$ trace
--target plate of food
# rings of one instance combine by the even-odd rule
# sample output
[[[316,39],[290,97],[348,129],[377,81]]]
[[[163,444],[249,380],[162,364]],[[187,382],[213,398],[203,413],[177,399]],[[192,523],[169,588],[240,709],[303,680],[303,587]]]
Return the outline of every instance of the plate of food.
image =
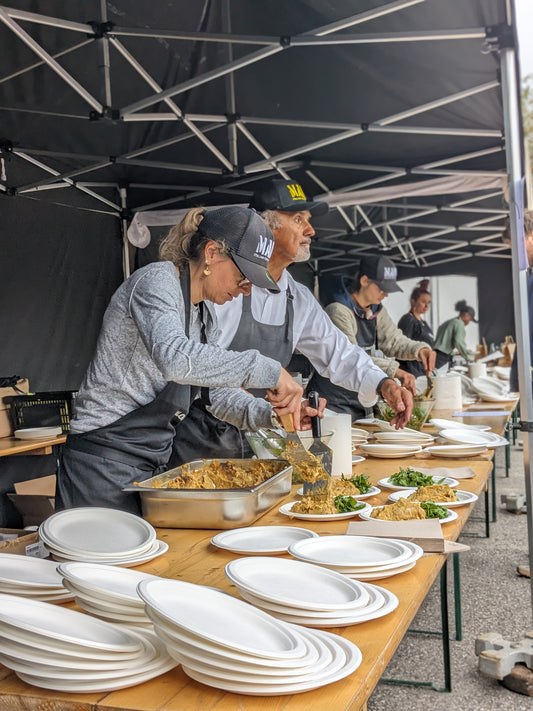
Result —
[[[478,500],[478,496],[470,491],[464,491],[461,489],[453,489],[447,484],[434,484],[430,486],[422,486],[417,489],[406,489],[403,491],[394,491],[389,496],[389,501],[395,502],[405,498],[409,501],[432,501],[448,508],[453,508],[467,504],[472,504]]]
[[[424,520],[430,518],[435,518],[439,520],[441,524],[449,522],[458,518],[458,513],[454,510],[432,501],[418,502],[409,501],[404,498],[400,498],[396,503],[372,507],[370,511],[361,511],[357,513],[363,520],[376,520],[394,522],[410,520]]]
[[[339,478],[332,477],[331,482],[331,492],[333,496],[342,495],[348,495],[360,500],[380,493],[381,491],[378,487],[371,485],[368,476],[364,475],[353,476],[349,478],[343,475]],[[298,495],[303,496],[303,487],[297,490]]]
[[[388,477],[382,479],[378,481],[378,485],[397,490],[417,488],[421,486],[426,486],[438,484],[444,484],[452,487],[458,485],[458,481],[450,477],[439,478],[432,475],[424,474],[410,467],[404,468],[400,468],[398,472]]]
[[[338,496],[326,501],[317,500],[312,497],[304,497],[300,500],[286,503],[279,508],[279,512],[286,516],[299,519],[313,521],[326,521],[350,518],[366,511],[370,512],[372,508],[368,503],[362,502],[350,496]]]

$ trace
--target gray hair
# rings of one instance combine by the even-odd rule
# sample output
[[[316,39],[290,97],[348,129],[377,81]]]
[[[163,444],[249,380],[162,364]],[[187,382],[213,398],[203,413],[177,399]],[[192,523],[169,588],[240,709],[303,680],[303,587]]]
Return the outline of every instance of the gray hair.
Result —
[[[260,213],[260,215],[270,228],[272,230],[280,228],[280,222],[278,212],[274,210],[269,209],[264,211]]]

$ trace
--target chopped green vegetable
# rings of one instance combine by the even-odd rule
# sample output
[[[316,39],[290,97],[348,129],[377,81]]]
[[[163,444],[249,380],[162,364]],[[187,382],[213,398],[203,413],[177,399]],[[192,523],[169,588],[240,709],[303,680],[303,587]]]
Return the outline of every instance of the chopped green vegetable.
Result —
[[[351,482],[355,486],[356,486],[361,494],[364,494],[368,492],[372,485],[370,484],[369,477],[365,475],[359,475],[357,476],[353,475],[349,478],[341,474],[341,481],[347,481]]]
[[[427,411],[424,407],[415,404],[410,418],[406,425],[408,427],[420,431],[427,417]],[[389,422],[398,414],[390,407],[384,403],[380,403],[379,412],[380,410],[379,418]]]
[[[365,504],[358,501],[352,496],[344,496],[340,495],[335,497],[334,502],[336,508],[339,513],[342,513],[356,511],[365,508]]]
[[[397,486],[416,487],[432,485],[436,483],[433,476],[424,474],[411,468],[405,468],[407,469],[400,468],[399,472],[396,473],[389,477],[389,482]]]
[[[419,504],[424,510],[427,518],[435,518],[444,519],[448,517],[448,510],[446,507],[439,505],[432,501],[426,501]]]

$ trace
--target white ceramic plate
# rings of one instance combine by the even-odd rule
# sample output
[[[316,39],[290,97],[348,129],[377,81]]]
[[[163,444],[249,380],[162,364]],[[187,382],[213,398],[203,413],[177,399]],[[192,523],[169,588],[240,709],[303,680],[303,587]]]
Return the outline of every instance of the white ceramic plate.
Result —
[[[418,445],[404,445],[382,444],[368,444],[360,446],[360,450],[366,455],[381,458],[402,458],[411,456],[416,453],[422,451],[422,447]]]
[[[130,557],[114,559],[102,559],[98,557],[91,559],[82,558],[83,562],[92,563],[102,563],[110,566],[133,567],[149,561],[167,552],[169,547],[166,542],[157,539],[154,543],[153,547],[145,553],[136,557]],[[64,556],[51,549],[52,558],[60,562],[78,561],[80,557],[73,553],[71,557]]]
[[[361,462],[366,461],[366,458],[362,456],[352,454],[352,464],[356,464]]]
[[[437,419],[430,419],[429,422],[435,426],[438,430],[451,429],[453,428],[469,430],[490,431],[492,427],[485,425],[470,425],[459,422],[453,420],[443,419]]]
[[[108,599],[112,599],[120,601],[127,605],[132,605],[144,609],[144,605],[137,593],[137,585],[141,580],[156,579],[156,576],[141,572],[107,565],[72,561],[74,562],[61,563],[58,567],[58,573],[82,591],[86,591],[90,594]]]
[[[487,447],[483,445],[474,446],[470,445],[461,445],[452,444],[448,445],[436,445],[427,447],[425,451],[436,457],[451,458],[462,458],[479,455],[488,451]]]
[[[170,579],[140,581],[138,588],[139,596],[161,616],[169,622],[171,626],[222,646],[254,656],[276,658],[299,658],[305,654],[306,648],[301,639],[291,633],[271,617],[247,604],[220,591],[203,586]]]
[[[382,565],[388,563],[405,561],[412,556],[412,549],[405,545],[403,541],[390,538],[385,539],[376,537],[360,536],[330,535],[298,542],[289,546],[289,553],[294,557],[307,562],[329,565],[350,567]]]
[[[355,419],[355,424],[366,425],[366,426],[370,425],[374,425],[375,423],[376,418],[370,417],[372,418],[363,418],[356,420]]]
[[[438,504],[448,508],[452,508],[472,503],[478,500],[478,496],[474,493],[463,490],[454,490],[458,501],[437,502]],[[409,495],[417,491],[418,490],[414,488],[401,491],[396,491],[390,494],[388,498],[391,502],[396,502],[401,498],[408,498]]]
[[[381,489],[375,486],[371,486],[367,492],[363,494],[351,495],[358,500],[362,500],[381,493]],[[303,487],[302,487],[297,490],[297,494],[302,497],[304,493]]]
[[[58,512],[46,519],[39,528],[39,534],[59,552],[78,553],[113,559],[136,556],[145,552],[152,547],[156,539],[155,529],[147,521],[133,514],[115,509],[98,507],[79,507]]]
[[[343,513],[329,514],[315,514],[293,513],[292,508],[296,501],[292,501],[282,505],[279,509],[279,512],[289,517],[303,520],[314,521],[326,521],[347,519],[358,515],[360,512],[371,509],[370,504],[364,503],[364,507],[356,511],[351,511]]]
[[[361,581],[368,581],[379,580],[393,576],[401,573],[406,572],[414,567],[416,561],[412,561],[407,564],[386,570],[375,570],[367,573],[363,573],[359,571],[349,574],[349,577]]]
[[[7,583],[11,585],[18,585],[31,588],[52,588],[58,590],[62,590],[62,577],[57,571],[57,565],[51,561],[46,560],[29,556],[5,553],[0,553],[0,583]]]
[[[368,591],[346,579],[342,574],[301,561],[285,559],[249,557],[235,560],[227,564],[225,570],[226,577],[235,585],[261,598],[286,605],[310,610],[339,611],[348,608],[352,611],[365,606],[369,599]]]
[[[395,568],[404,567],[402,566],[416,562],[424,553],[423,549],[417,544],[405,540],[401,542],[410,550],[409,557],[398,562],[386,563],[373,565],[341,566],[330,566],[332,570],[347,575],[354,576],[360,573],[364,574],[377,572],[384,573]]]
[[[389,480],[389,477],[385,477],[385,479],[380,479],[377,483],[381,486],[383,486],[388,489],[393,489],[401,491],[405,491],[407,489],[412,489],[412,486],[397,486],[396,484],[392,484]],[[456,479],[452,479],[450,476],[442,477],[433,476],[433,484],[448,484],[448,486],[456,486],[460,483]]]
[[[302,528],[286,526],[258,526],[227,530],[215,535],[211,540],[212,544],[219,548],[237,553],[261,555],[267,555],[277,553],[286,553],[289,545],[295,541],[318,536],[315,532]]]
[[[388,477],[380,480],[378,484],[386,488],[397,490],[409,490],[414,487],[409,487],[396,485],[390,482]],[[448,485],[454,487],[458,485],[458,481],[452,478],[448,477],[433,477],[433,484],[439,484]],[[425,450],[428,451],[429,447]]]
[[[472,379],[472,383],[474,388],[481,393],[489,395],[496,395],[500,396],[509,394],[507,384],[496,378],[485,376],[477,376]]]
[[[101,621],[79,612],[61,607],[49,605],[49,603],[4,595],[0,608],[0,621],[19,629],[51,638],[57,641],[77,645],[81,648],[86,647],[114,652],[137,652],[140,648],[139,641],[126,630],[120,629]]]
[[[309,675],[302,681],[296,681],[286,684],[261,684],[257,679],[249,682],[239,682],[221,678],[220,675],[212,676],[200,672],[184,665],[183,669],[188,676],[206,685],[232,692],[250,695],[271,696],[298,693],[314,689],[334,682],[344,678],[355,671],[362,661],[362,655],[358,648],[352,643],[336,635],[330,635],[328,642],[335,652],[334,661],[338,666],[339,654],[343,660],[339,670],[332,673],[326,669],[324,672]],[[328,632],[318,630],[313,633],[319,635],[321,639],[327,639]]]
[[[489,448],[500,446],[505,446],[509,444],[508,440],[495,433],[469,430],[454,428],[449,429],[444,429],[440,431],[439,436],[450,442],[456,444],[483,445]]]
[[[458,514],[455,510],[447,509],[448,513],[447,517],[443,519],[438,519],[441,524],[445,524],[458,518]],[[365,513],[361,514],[360,513],[360,517],[364,519],[369,521],[374,520],[371,516],[371,512]],[[384,508],[384,506],[377,506],[372,508],[374,510],[379,510]],[[382,521],[389,523],[398,523],[398,521]]]
[[[421,441],[431,441],[435,438],[430,434],[414,431],[407,431],[403,430],[385,431],[378,431],[373,434],[374,438],[381,442],[386,443],[392,440],[401,440],[404,444],[408,445],[414,441],[417,445]]]
[[[25,440],[29,440],[49,438],[53,438],[62,435],[62,428],[58,426],[56,427],[43,427],[19,429],[14,431],[15,438]]]
[[[369,434],[365,429],[352,427],[351,430],[351,434],[352,438],[368,438]]]

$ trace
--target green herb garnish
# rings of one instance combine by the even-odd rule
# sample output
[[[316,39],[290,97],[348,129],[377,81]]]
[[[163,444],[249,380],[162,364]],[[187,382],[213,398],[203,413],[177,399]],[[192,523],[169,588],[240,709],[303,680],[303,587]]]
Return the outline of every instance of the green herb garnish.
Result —
[[[359,510],[365,508],[365,504],[358,501],[352,496],[345,496],[339,495],[334,498],[334,503],[336,508],[339,513],[351,512]]]
[[[419,504],[424,510],[427,518],[433,518],[444,519],[448,517],[448,510],[446,507],[439,505],[432,501],[426,501]]]
[[[389,482],[397,486],[416,487],[432,485],[436,483],[432,475],[426,475],[411,468],[405,468],[407,469],[400,468],[399,472],[396,473],[389,477]]]
[[[357,476],[353,475],[349,478],[341,474],[341,481],[348,481],[352,483],[358,489],[361,494],[364,494],[368,492],[372,485],[370,484],[369,477],[365,475],[359,475]]]
[[[427,411],[424,407],[415,404],[413,408],[412,414],[406,426],[412,429],[419,431],[421,430],[427,416]],[[389,422],[398,414],[388,405],[380,403],[379,410],[379,418]]]

